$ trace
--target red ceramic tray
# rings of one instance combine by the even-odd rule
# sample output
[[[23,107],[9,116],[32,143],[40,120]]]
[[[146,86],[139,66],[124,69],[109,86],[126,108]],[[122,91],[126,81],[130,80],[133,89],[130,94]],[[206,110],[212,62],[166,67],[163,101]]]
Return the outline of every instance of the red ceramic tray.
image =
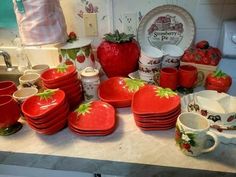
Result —
[[[116,121],[115,114],[115,109],[110,104],[100,101],[92,101],[92,102],[84,104],[82,104],[73,112],[69,115],[69,119],[68,120],[70,125],[74,125],[72,126],[75,127],[80,130],[86,130],[88,131],[93,130],[97,130],[104,131],[112,128],[114,125]]]
[[[168,127],[144,127],[138,126],[141,130],[146,131],[160,131],[167,130],[171,129],[175,127],[175,125]]]
[[[135,122],[138,127],[147,128],[169,128],[167,129],[173,128],[176,124],[176,122],[171,123],[173,124],[164,125],[154,124],[155,123],[151,124],[141,123],[136,121]]]
[[[144,86],[144,84],[139,81],[134,82],[134,80],[128,78],[120,77],[113,77],[109,79],[102,82],[99,86],[98,91],[98,95],[101,100],[110,104],[116,107],[127,107],[131,105],[131,101],[134,94],[140,87]],[[140,83],[142,84],[140,85],[139,85]]]
[[[55,83],[59,81],[64,81],[75,75],[76,75],[76,70],[75,66],[71,65],[67,65],[67,68],[65,70],[61,71],[60,71],[56,68],[49,69],[42,73],[41,75],[41,79],[42,79],[44,83],[48,84],[52,83],[51,84]]]
[[[65,95],[64,91],[60,90],[56,90],[51,96],[46,99],[42,99],[42,97],[36,95],[29,98],[22,104],[22,110],[25,116],[32,117],[36,119],[46,115],[54,111],[62,105],[65,101]]]
[[[159,87],[152,85],[146,85],[134,94],[132,101],[132,109],[133,113],[138,114],[161,114],[167,114],[177,109],[180,105],[180,97],[174,92],[170,90]]]

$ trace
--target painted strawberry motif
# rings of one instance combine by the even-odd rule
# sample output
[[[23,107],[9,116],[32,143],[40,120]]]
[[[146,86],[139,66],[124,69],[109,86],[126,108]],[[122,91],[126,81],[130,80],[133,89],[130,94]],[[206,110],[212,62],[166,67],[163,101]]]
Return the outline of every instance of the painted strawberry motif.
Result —
[[[227,122],[230,122],[234,120],[235,118],[236,120],[236,114],[234,115],[230,115],[232,116],[228,117]]]
[[[68,38],[67,42],[71,43],[77,39],[77,36],[75,32],[70,32],[68,36]]]
[[[136,40],[133,39],[134,35],[132,34],[119,33],[117,29],[114,34],[106,34],[104,39],[105,39],[98,47],[97,52],[98,58],[104,71],[108,77],[112,77],[119,76],[126,77],[130,73],[135,71],[138,67],[138,62],[140,54],[140,48]]]
[[[85,57],[83,52],[81,49],[77,54],[76,59],[79,63],[83,63],[85,61]]]

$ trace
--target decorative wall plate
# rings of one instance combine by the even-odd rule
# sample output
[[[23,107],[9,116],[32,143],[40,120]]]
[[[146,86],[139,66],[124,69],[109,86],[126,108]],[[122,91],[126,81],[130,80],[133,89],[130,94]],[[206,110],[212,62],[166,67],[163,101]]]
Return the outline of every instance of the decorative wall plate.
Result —
[[[141,21],[138,27],[137,35],[138,41],[142,47],[152,46],[154,47],[161,48],[162,45],[167,44],[172,44],[176,45],[180,47],[184,50],[190,47],[194,39],[195,35],[195,24],[193,19],[191,15],[184,9],[178,6],[172,5],[162,5],[164,6],[159,6],[153,9],[144,16]]]

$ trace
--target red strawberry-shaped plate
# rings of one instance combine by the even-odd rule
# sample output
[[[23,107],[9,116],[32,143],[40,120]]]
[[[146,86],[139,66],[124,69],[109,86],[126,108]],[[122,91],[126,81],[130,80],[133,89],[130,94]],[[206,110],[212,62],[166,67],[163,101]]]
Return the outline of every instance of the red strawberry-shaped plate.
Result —
[[[148,120],[150,119],[144,119],[139,117],[135,115],[134,116],[135,121],[141,122],[144,123],[153,123],[166,124],[164,125],[169,124],[173,122],[176,122],[177,118],[180,113],[176,115],[174,115],[174,116],[167,119],[154,119]]]
[[[57,89],[59,90],[46,90],[42,93],[40,93],[27,99],[22,105],[22,110],[25,116],[32,117],[36,119],[51,113],[57,109],[59,107],[65,102],[65,95],[64,91]]]
[[[98,91],[98,95],[101,100],[110,104],[116,107],[127,107],[131,105],[131,101],[134,94],[137,91],[146,84],[143,82],[139,80],[133,80],[128,78],[122,77],[114,77],[102,82],[99,86]]]
[[[115,109],[109,104],[102,101],[93,101],[91,102],[82,104],[73,112],[69,115],[69,119],[68,120],[70,125],[74,125],[72,126],[75,127],[80,130],[88,130],[86,131],[95,130],[99,130],[103,131],[110,129],[114,126],[116,120],[115,115]]]
[[[44,83],[48,84],[53,83],[57,83],[55,82],[62,81],[68,79],[72,76],[76,75],[76,70],[75,66],[71,65],[62,65],[55,68],[49,69],[42,73],[41,75],[41,79],[42,79]]]
[[[132,102],[132,109],[133,113],[138,114],[167,114],[176,109],[180,104],[180,97],[175,92],[168,88],[163,88],[152,85],[146,85],[140,89],[134,94]]]
[[[28,121],[29,118],[30,120],[31,121],[37,124],[45,123],[49,122],[60,115],[66,113],[69,108],[69,104],[66,102],[64,103],[54,111],[50,113],[38,118],[37,116],[36,120],[34,117],[25,116],[25,117]]]
[[[27,118],[27,123],[39,129],[44,129],[49,128],[58,122],[63,119],[67,119],[67,116],[69,112],[69,108],[61,114],[59,114],[55,117],[49,121],[42,123],[40,123],[36,122],[29,118]]]
[[[171,129],[175,127],[175,124],[171,126],[167,127],[150,127],[152,126],[148,127],[143,127],[136,124],[141,130],[146,131],[160,131],[167,130]]]
[[[177,122],[173,122],[172,124],[163,125],[152,123],[153,124],[149,123],[150,124],[145,123],[141,123],[137,121],[135,121],[135,122],[138,127],[147,128],[161,128],[170,129],[174,127],[175,127],[176,123]]]

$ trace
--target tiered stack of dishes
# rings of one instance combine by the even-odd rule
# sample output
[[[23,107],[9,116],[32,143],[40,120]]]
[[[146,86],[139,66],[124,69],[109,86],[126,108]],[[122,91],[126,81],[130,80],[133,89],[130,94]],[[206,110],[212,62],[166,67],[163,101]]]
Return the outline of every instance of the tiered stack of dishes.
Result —
[[[132,109],[134,117],[135,122],[138,127],[143,130],[166,130],[175,127],[176,121],[178,116],[181,112],[180,98],[175,92],[168,88],[165,89],[163,88],[152,85],[146,85],[134,94],[132,102]]]
[[[43,92],[29,98],[22,104],[22,111],[27,122],[30,127],[34,130],[39,133],[48,135],[56,133],[60,130],[65,127],[67,123],[67,119],[69,112],[69,105],[66,99],[66,97],[64,91],[58,89],[56,90],[46,90]]]
[[[91,102],[82,104],[73,112],[69,115],[68,124],[70,130],[76,134],[84,136],[104,136],[110,134],[115,130],[116,126],[116,122],[115,109],[110,104],[100,101],[93,101]]]
[[[48,69],[47,71],[43,72],[41,76],[43,83],[44,87],[48,88],[49,89],[54,89],[58,88],[64,91],[66,94],[67,99],[71,109],[73,109],[80,104],[83,100],[83,92],[82,88],[81,81],[78,77],[78,74],[74,65],[61,65],[56,68]]]
[[[123,77],[113,77],[109,79],[104,81],[99,85],[98,90],[98,96],[101,100],[110,104],[115,107],[129,107],[131,104],[132,98],[135,92],[145,85],[145,83],[139,80],[131,79]]]

